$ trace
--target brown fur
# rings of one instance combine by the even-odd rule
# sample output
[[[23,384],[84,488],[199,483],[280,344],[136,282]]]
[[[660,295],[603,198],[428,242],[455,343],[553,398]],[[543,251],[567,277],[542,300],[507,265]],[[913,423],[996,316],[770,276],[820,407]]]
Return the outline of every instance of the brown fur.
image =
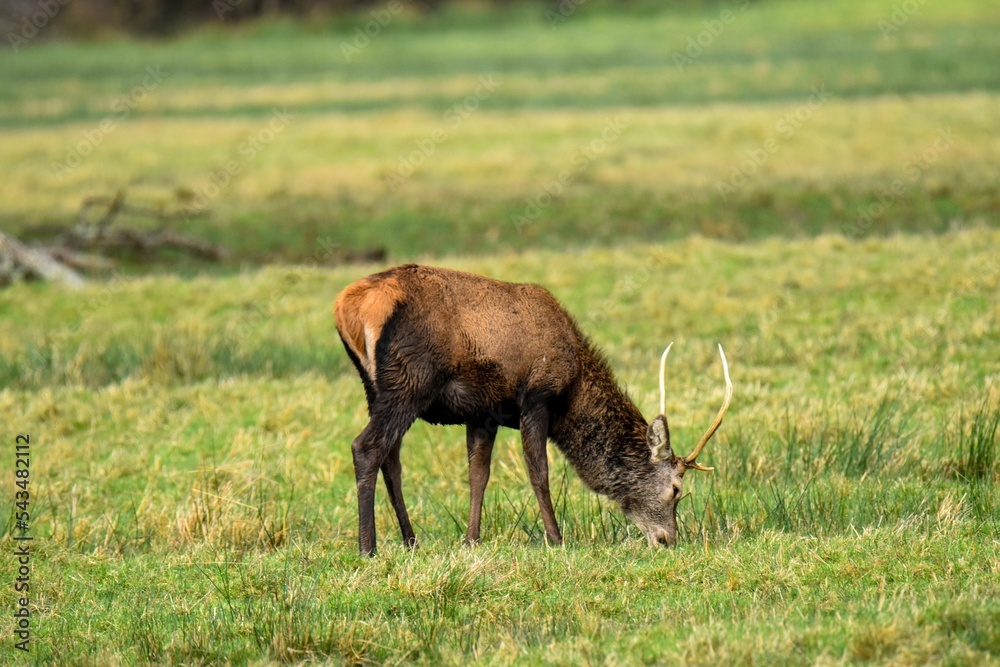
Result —
[[[676,537],[675,508],[684,469],[670,450],[669,442],[659,450],[663,459],[651,455],[653,445],[661,445],[667,422],[653,430],[615,380],[608,365],[553,296],[538,285],[508,283],[446,269],[407,264],[367,277],[345,288],[335,303],[337,329],[364,383],[371,421],[351,445],[358,488],[360,552],[371,554],[375,549],[374,504],[375,485],[380,468],[406,544],[416,542],[402,496],[399,452],[403,435],[417,417],[433,423],[466,424],[471,496],[468,542],[479,540],[481,507],[496,430],[501,426],[520,429],[526,464],[549,541],[562,541],[549,495],[546,444],[551,437],[590,488],[613,499],[640,525],[651,542],[673,542]]]

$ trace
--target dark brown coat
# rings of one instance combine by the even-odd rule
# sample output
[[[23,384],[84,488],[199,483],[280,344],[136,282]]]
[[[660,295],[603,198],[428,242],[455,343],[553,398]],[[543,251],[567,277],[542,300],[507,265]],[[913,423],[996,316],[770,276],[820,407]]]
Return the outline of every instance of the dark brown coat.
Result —
[[[471,508],[467,542],[479,539],[482,498],[488,477],[493,443],[498,426],[520,428],[529,476],[539,502],[547,536],[553,543],[562,541],[549,495],[546,447],[548,437],[555,442],[588,487],[615,500],[653,542],[672,543],[676,538],[676,503],[686,462],[671,453],[666,419],[661,415],[650,426],[615,380],[608,365],[549,291],[536,285],[507,283],[467,273],[407,264],[363,279],[345,288],[335,303],[335,320],[344,345],[364,384],[371,420],[352,445],[359,496],[359,546],[362,554],[375,551],[374,490],[380,468],[406,544],[415,543],[402,495],[399,451],[402,437],[416,418],[439,424],[466,424],[470,469]]]

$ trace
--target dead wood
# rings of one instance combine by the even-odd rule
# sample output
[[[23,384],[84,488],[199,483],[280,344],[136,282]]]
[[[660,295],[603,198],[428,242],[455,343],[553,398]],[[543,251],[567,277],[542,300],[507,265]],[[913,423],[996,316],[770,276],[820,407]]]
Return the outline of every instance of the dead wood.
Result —
[[[188,253],[197,257],[212,261],[222,261],[227,255],[225,248],[192,236],[179,233],[166,228],[168,223],[181,217],[180,213],[126,204],[124,191],[120,191],[113,197],[89,197],[83,201],[76,224],[62,233],[59,238],[60,245],[78,250],[98,251],[104,254],[115,254],[125,252],[147,254],[162,249],[170,249]],[[152,230],[144,230],[118,225],[112,229],[112,225],[121,214],[134,218],[147,218],[158,222],[160,226]],[[104,211],[97,220],[91,220],[90,211],[97,207],[104,207]]]
[[[162,250],[184,253],[208,261],[216,262],[226,260],[228,253],[225,247],[169,229],[171,223],[190,217],[186,212],[134,205],[127,202],[125,191],[121,190],[113,196],[96,196],[83,199],[75,223],[67,226],[48,225],[42,230],[51,240],[46,243],[27,244],[8,234],[0,233],[0,287],[24,280],[50,280],[77,288],[87,283],[83,274],[98,275],[110,273],[116,266],[115,257],[126,255],[132,261],[153,255]],[[365,262],[383,262],[386,258],[386,250],[382,247],[356,249],[335,246],[329,249],[321,263],[325,265]],[[134,222],[139,222],[147,228],[135,227]]]
[[[54,257],[46,249],[29,247],[9,235],[0,232],[0,284],[7,284],[21,280],[42,279],[62,283],[74,289],[84,286],[87,281],[82,275]]]

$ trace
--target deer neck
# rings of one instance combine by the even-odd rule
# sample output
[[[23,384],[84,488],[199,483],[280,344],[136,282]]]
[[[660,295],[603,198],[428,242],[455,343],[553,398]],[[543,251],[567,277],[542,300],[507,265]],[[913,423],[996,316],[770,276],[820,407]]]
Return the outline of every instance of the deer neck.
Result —
[[[589,488],[621,502],[648,477],[652,470],[646,437],[647,423],[638,409],[617,383],[603,359],[584,365],[579,380],[567,395],[564,411],[554,416],[551,432],[551,437]]]

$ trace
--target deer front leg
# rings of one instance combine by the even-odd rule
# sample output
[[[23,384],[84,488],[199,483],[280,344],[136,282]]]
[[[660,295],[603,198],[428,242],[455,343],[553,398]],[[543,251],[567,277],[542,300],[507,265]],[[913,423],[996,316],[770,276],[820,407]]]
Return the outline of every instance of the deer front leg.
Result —
[[[549,415],[547,407],[542,405],[522,413],[520,427],[523,450],[531,483],[540,507],[541,515],[549,543],[562,544],[562,538],[556,520],[549,493],[547,454],[546,450],[548,433]]]
[[[483,498],[486,486],[490,476],[491,458],[496,435],[496,428],[489,428],[481,424],[468,424],[467,429],[467,448],[469,465],[470,511],[468,528],[465,540],[467,544],[473,544],[479,541],[480,537],[481,517]]]

